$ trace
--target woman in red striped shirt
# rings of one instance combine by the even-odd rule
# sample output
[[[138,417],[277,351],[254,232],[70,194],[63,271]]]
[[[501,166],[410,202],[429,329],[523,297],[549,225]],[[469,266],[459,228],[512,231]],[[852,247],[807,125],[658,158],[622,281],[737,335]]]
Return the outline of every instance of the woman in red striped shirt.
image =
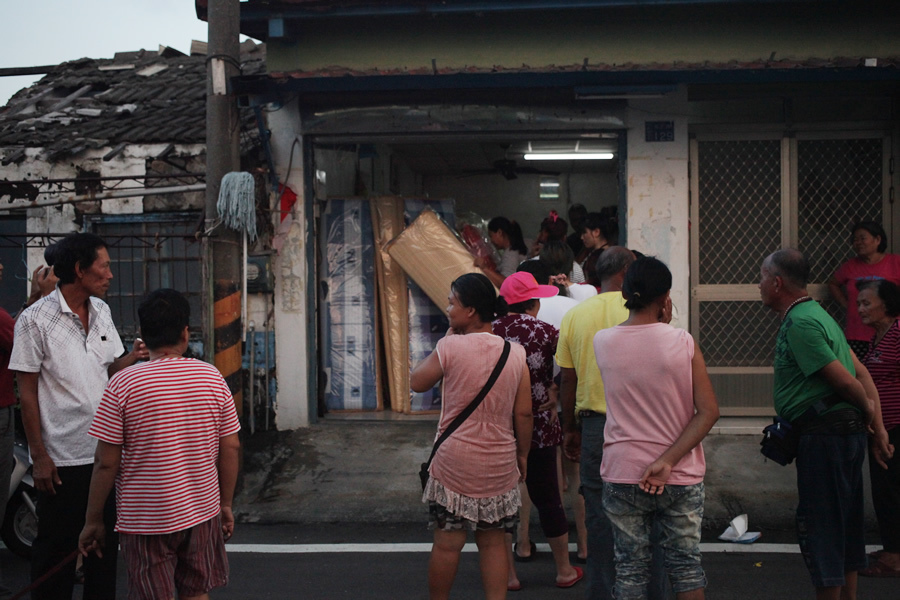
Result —
[[[878,392],[881,411],[876,416],[875,432],[887,430],[890,453],[900,441],[900,322],[900,287],[885,279],[858,283],[859,294],[857,300],[858,313],[864,325],[874,328],[875,333],[862,360],[872,377]],[[900,577],[900,458],[893,455],[885,457],[878,449],[879,445],[873,444],[869,463],[873,498],[883,549],[870,557],[876,560],[858,574],[863,576],[882,577]],[[884,429],[876,426],[879,419],[883,421]]]

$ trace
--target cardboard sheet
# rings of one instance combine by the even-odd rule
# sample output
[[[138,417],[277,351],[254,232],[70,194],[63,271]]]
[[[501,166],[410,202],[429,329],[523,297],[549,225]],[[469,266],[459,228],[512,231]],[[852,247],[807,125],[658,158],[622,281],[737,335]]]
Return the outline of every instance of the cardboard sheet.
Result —
[[[397,197],[380,197],[371,200],[372,216],[376,245],[375,265],[378,283],[379,312],[388,378],[391,409],[396,412],[410,413],[409,370],[410,372],[407,279],[403,270],[384,249],[384,245],[403,230],[404,200]]]
[[[421,288],[435,305],[443,311],[446,307],[451,283],[460,276],[467,273],[481,273],[482,271],[474,266],[472,256],[464,245],[441,219],[430,208],[426,208],[403,232],[392,240],[387,246],[388,253]]]

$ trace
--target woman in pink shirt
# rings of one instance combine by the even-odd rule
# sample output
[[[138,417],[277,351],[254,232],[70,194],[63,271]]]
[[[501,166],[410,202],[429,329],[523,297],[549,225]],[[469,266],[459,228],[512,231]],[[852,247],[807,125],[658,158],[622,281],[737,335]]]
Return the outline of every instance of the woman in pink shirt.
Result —
[[[651,556],[650,531],[658,523],[669,579],[678,600],[703,599],[706,580],[701,564],[699,547],[704,498],[705,461],[701,442],[718,418],[718,406],[700,349],[686,331],[670,326],[672,307],[670,295],[672,276],[666,265],[652,257],[637,259],[627,270],[622,290],[630,316],[623,324],[596,333],[594,347],[606,394],[607,409],[601,475],[603,482],[603,507],[613,526],[616,568],[615,596],[619,599],[647,598]]]
[[[485,596],[489,600],[505,599],[507,588],[507,552],[504,533],[514,530],[521,501],[517,483],[525,480],[527,460],[532,436],[531,386],[524,347],[512,343],[508,360],[493,386],[476,409],[442,444],[431,462],[430,475],[423,494],[423,502],[428,502],[434,539],[429,565],[429,587],[431,600],[448,599],[468,530],[473,530],[478,548]],[[506,341],[492,333],[492,320],[507,314],[507,303],[496,292],[490,280],[482,274],[465,274],[451,284],[447,311],[451,330],[438,343],[435,351],[414,368],[410,375],[411,388],[416,392],[431,389],[438,381],[443,380],[442,410],[436,439],[479,393],[496,365]]]
[[[875,333],[873,329],[863,323],[857,310],[858,284],[865,281],[885,279],[900,286],[900,255],[885,253],[888,242],[886,234],[881,225],[873,221],[863,221],[852,225],[852,244],[857,256],[842,264],[828,284],[830,292],[837,302],[847,309],[845,335],[851,348],[860,359],[867,352],[870,339]]]

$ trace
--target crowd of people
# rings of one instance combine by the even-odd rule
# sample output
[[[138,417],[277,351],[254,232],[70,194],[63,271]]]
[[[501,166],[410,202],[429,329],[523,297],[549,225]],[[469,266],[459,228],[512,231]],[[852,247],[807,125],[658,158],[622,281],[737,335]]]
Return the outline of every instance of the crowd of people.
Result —
[[[585,588],[587,598],[703,598],[706,582],[699,549],[706,465],[702,441],[720,416],[701,349],[688,332],[672,326],[671,273],[662,261],[617,245],[615,221],[575,206],[569,215],[582,234],[567,236],[566,222],[554,213],[543,221],[538,241],[528,249],[516,223],[498,216],[489,225],[493,244],[504,251],[498,271],[465,275],[452,282],[447,307],[450,328],[430,355],[410,371],[410,388],[421,392],[443,381],[443,404],[437,434],[447,431],[422,483],[434,536],[428,576],[431,599],[449,598],[468,530],[475,532],[486,599],[493,600],[529,585],[519,579],[515,562],[531,560],[537,550],[526,525],[533,505],[555,561],[554,585]],[[141,336],[126,351],[104,300],[113,278],[106,242],[91,234],[72,234],[45,254],[48,263],[33,272],[31,294],[15,318],[0,311],[0,484],[9,482],[13,410],[18,400],[32,458],[39,519],[32,560],[33,598],[72,598],[76,552],[83,558],[84,598],[114,599],[116,564],[121,547],[132,598],[206,599],[210,590],[228,583],[228,567],[224,544],[234,531],[232,503],[237,476],[240,426],[229,387],[215,368],[188,357],[190,305],[180,292],[166,288],[149,293],[138,308]],[[843,328],[807,293],[811,266],[801,251],[782,248],[762,260],[758,287],[762,303],[781,319],[774,350],[774,410],[791,429],[798,484],[797,530],[799,544],[818,598],[855,598],[859,576],[900,577],[900,466],[895,455],[900,416],[900,257],[886,253],[887,235],[878,223],[860,222],[851,228],[855,257],[839,268],[829,286],[835,298],[848,309]],[[867,557],[864,542],[863,463],[868,453],[873,500],[883,548]],[[577,534],[576,555],[568,553],[569,523],[562,498],[577,491],[572,503]]]
[[[527,361],[518,387],[495,399],[489,416],[495,424],[500,406],[516,407],[515,417],[506,409],[504,439],[459,439],[455,454],[447,453],[441,470],[432,468],[424,499],[430,504],[435,537],[430,574],[431,598],[448,598],[453,577],[438,571],[448,523],[456,530],[507,532],[507,562],[481,560],[486,598],[493,599],[523,588],[515,569],[516,561],[529,560],[536,550],[528,532],[529,509],[533,504],[554,558],[557,586],[568,587],[586,578],[586,598],[703,598],[706,585],[699,547],[704,504],[705,459],[701,443],[720,415],[702,352],[690,334],[672,326],[671,273],[662,261],[616,245],[614,221],[576,211],[581,236],[567,236],[553,213],[528,257],[518,250],[501,277],[464,276],[483,280],[481,300],[459,294],[456,282],[450,292],[448,314],[479,314],[477,333],[495,333],[494,348],[504,339],[522,347]],[[844,330],[807,292],[810,269],[806,256],[792,248],[776,251],[762,261],[759,287],[762,303],[781,317],[774,358],[774,409],[789,427],[798,476],[797,532],[799,544],[818,598],[856,598],[858,576],[900,577],[900,466],[894,452],[900,426],[900,257],[886,253],[887,236],[879,224],[864,221],[852,227],[852,246],[858,255],[839,268],[829,286],[835,299],[848,309]],[[429,358],[413,370],[418,385],[434,384],[460,365],[454,354],[489,356],[460,335],[451,315],[451,331]],[[506,474],[518,464],[519,489],[510,476],[501,495],[490,487],[495,466],[483,465],[462,491],[447,476],[484,444],[503,457]],[[863,461],[868,452],[873,497],[883,548],[867,557],[864,542]],[[578,537],[576,560],[587,562],[585,570],[573,565],[567,553],[568,525],[561,498],[567,481],[579,490],[583,513],[573,501]],[[468,390],[446,386],[439,431],[460,412],[487,374],[473,371]],[[474,521],[443,502],[449,496],[457,506],[475,500],[493,505]],[[521,380],[530,387],[530,428],[524,422]],[[501,506],[504,518],[491,523],[481,518]],[[522,505],[518,534],[510,499]],[[573,283],[578,256],[586,283]],[[463,547],[465,533],[454,533],[454,549]],[[577,476],[562,468],[563,461],[578,465]],[[482,371],[492,366],[478,361]]]
[[[76,555],[81,554],[84,599],[109,600],[116,598],[117,560],[121,546],[129,582],[129,598],[207,599],[209,590],[227,583],[228,569],[224,543],[235,527],[231,506],[238,471],[239,423],[229,386],[215,368],[199,360],[182,357],[188,347],[190,307],[187,299],[177,290],[161,289],[148,294],[138,309],[141,335],[126,352],[104,300],[113,278],[107,243],[93,234],[79,233],[63,238],[45,256],[53,267],[40,266],[33,275],[32,294],[15,320],[0,314],[3,366],[0,378],[4,435],[10,428],[8,402],[15,376],[23,426],[33,463],[33,477],[37,494],[37,534],[31,549],[32,599],[72,599],[76,577]],[[3,463],[0,481],[9,482],[8,466]]]

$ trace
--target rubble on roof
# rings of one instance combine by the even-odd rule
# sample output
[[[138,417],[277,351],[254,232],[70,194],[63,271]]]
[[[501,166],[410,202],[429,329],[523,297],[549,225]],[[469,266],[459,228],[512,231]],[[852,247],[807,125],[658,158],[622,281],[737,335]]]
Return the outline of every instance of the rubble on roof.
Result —
[[[155,143],[204,144],[206,140],[206,43],[194,42],[191,51],[202,50],[204,54],[187,55],[162,45],[158,51],[119,52],[111,59],[83,58],[60,64],[35,84],[18,92],[5,107],[0,107],[0,147],[7,150],[1,154],[10,155],[23,148],[41,148],[50,160],[74,155],[88,148],[114,147],[120,144],[151,144]],[[248,40],[240,45],[242,75],[262,74],[265,70],[265,46]],[[241,111],[242,128],[252,132],[257,129],[252,112],[245,109]]]

